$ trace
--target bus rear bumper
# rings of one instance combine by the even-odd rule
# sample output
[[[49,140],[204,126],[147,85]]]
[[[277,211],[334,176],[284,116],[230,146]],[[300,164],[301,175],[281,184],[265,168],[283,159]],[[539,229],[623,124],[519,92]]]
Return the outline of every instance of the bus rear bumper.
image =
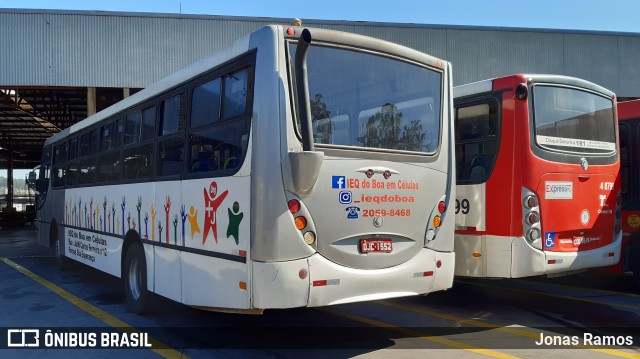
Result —
[[[515,237],[480,235],[456,235],[455,250],[457,265],[455,272],[456,276],[499,278],[517,278],[531,276],[562,273],[615,264],[619,262],[621,249],[621,234],[619,234],[611,244],[596,249],[576,252],[558,252],[544,251],[534,248],[522,237]]]
[[[455,257],[453,252],[438,252],[424,247],[416,256],[401,265],[382,269],[358,269],[346,267],[330,261],[317,253],[308,258],[284,262],[253,262],[253,308],[287,308],[307,306],[313,307],[424,294],[450,288],[453,284],[453,276],[455,265]],[[305,270],[308,276],[302,280],[301,275]],[[440,268],[436,265],[440,261]]]
[[[401,265],[382,269],[355,269],[336,264],[317,254],[309,258],[311,280],[310,285],[309,307],[321,306],[415,295],[426,294],[434,291],[450,289],[453,284],[453,276],[455,265],[455,257],[453,252],[438,252],[424,247],[415,257]],[[440,268],[437,267],[436,262],[440,262]]]
[[[549,274],[554,274],[610,265],[618,263],[620,259],[621,247],[621,234],[619,234],[612,243],[596,249],[574,252],[564,252],[542,251],[531,247],[523,237],[515,238],[512,244],[513,258],[511,271],[512,277],[520,277]]]

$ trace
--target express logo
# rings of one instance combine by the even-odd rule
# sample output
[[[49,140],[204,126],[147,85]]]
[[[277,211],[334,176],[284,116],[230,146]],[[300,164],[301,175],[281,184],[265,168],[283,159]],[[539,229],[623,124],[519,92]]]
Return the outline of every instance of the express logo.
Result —
[[[572,186],[568,185],[548,185],[546,186],[546,190],[547,192],[556,193],[567,193],[572,191]]]
[[[573,182],[550,181],[546,181],[545,184],[545,199],[573,199]]]
[[[352,192],[350,191],[341,191],[339,194],[339,202],[342,204],[348,204],[352,203]]]

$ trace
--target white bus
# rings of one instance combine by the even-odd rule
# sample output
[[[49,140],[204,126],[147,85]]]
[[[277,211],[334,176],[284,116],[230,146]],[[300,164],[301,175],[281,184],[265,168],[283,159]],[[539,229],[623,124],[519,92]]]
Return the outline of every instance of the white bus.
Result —
[[[455,199],[454,184],[451,71],[449,63],[399,45],[353,34],[300,27],[267,26],[250,34],[226,48],[55,135],[46,142],[38,175],[39,243],[55,248],[60,263],[72,259],[124,279],[127,302],[135,313],[143,312],[150,292],[202,309],[260,314],[266,308],[308,307],[429,293],[451,287],[454,268],[453,240],[454,213],[448,210]]]

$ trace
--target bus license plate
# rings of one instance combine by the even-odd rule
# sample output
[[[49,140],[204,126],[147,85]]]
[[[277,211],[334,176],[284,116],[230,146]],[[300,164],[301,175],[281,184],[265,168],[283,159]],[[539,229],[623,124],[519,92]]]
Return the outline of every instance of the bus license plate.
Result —
[[[392,253],[392,239],[360,239],[360,249],[361,253]]]

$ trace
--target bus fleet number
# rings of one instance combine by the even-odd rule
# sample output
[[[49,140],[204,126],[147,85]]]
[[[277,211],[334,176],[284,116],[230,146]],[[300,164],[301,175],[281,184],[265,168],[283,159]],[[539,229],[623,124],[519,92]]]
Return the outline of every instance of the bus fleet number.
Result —
[[[613,190],[614,186],[614,182],[601,182],[600,187],[601,190]]]
[[[456,203],[455,214],[462,212],[462,214],[468,214],[470,210],[470,207],[468,199],[462,199],[461,201],[457,199],[456,198]]]

